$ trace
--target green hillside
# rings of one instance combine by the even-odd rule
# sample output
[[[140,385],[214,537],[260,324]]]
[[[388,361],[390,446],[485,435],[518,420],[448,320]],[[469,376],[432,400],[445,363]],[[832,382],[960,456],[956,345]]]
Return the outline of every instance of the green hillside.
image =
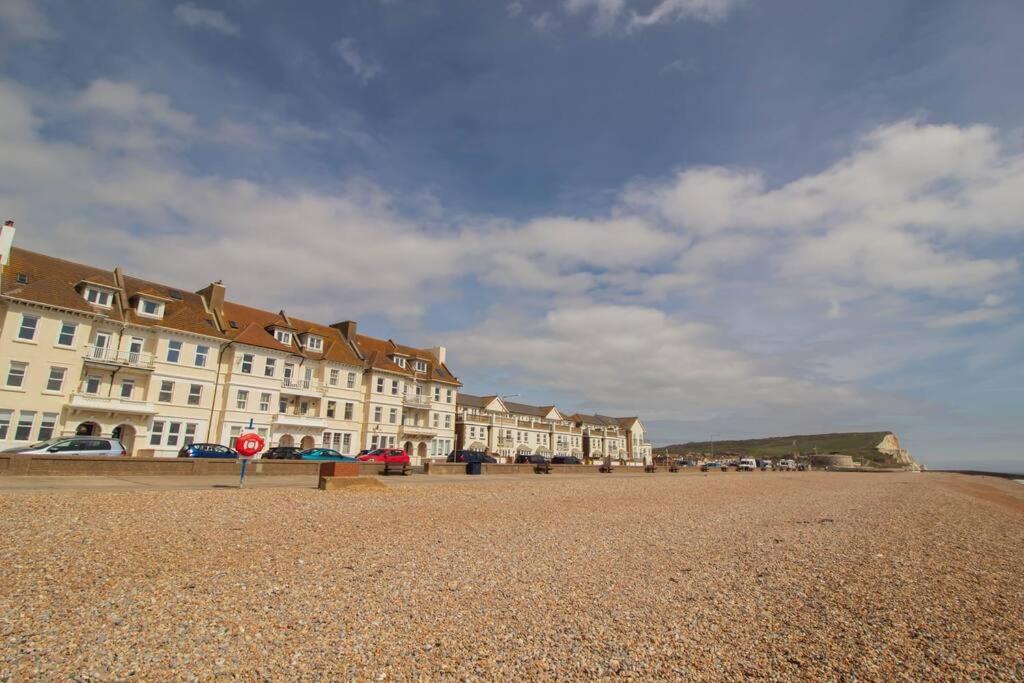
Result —
[[[714,441],[714,451],[716,456],[726,457],[733,456],[742,457],[775,458],[790,457],[795,451],[801,455],[807,455],[815,452],[824,454],[833,452],[851,455],[858,461],[884,462],[885,458],[874,448],[889,432],[839,433],[771,437],[754,439]],[[666,452],[679,455],[689,452],[709,453],[711,449],[711,442],[690,442],[655,448],[656,453],[661,454]]]

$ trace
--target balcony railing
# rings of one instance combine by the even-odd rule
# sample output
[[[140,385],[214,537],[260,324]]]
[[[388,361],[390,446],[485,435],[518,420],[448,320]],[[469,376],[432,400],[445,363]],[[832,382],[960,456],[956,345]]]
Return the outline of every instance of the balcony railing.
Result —
[[[323,392],[321,385],[317,380],[309,379],[285,378],[281,382],[282,391],[288,393],[295,393],[307,395],[318,395]]]
[[[424,395],[412,395],[403,397],[403,404],[407,406],[416,407],[429,408],[430,404],[430,401],[428,397]]]
[[[401,426],[402,433],[407,434],[413,434],[431,436],[435,436],[440,428],[438,427],[433,427],[426,424],[411,424],[403,423]]]
[[[151,402],[133,400],[119,397],[112,397],[80,392],[73,392],[70,397],[69,406],[73,409],[102,412],[147,415],[156,414],[157,410]]]
[[[154,365],[153,354],[146,352],[122,351],[107,347],[92,345],[85,347],[83,357],[86,362],[91,362],[132,367],[142,369],[152,369]]]
[[[326,422],[325,418],[308,415],[299,415],[284,413],[279,413],[275,415],[273,420],[274,424],[286,427],[301,427],[322,429],[326,426]]]

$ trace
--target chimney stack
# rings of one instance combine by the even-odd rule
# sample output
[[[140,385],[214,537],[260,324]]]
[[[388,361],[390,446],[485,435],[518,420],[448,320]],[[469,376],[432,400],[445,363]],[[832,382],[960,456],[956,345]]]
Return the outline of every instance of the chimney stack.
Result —
[[[354,341],[357,333],[357,322],[349,320],[349,321],[339,322],[330,326],[340,331],[345,338],[350,341]]]
[[[225,287],[221,280],[217,280],[206,287],[196,292],[203,298],[207,306],[214,314],[217,321],[223,330],[226,321],[224,319],[223,306],[225,299]]]
[[[15,234],[14,220],[6,220],[0,230],[0,275],[2,275],[3,271],[9,264],[11,256],[10,254],[12,247]]]
[[[431,348],[431,352],[435,359],[442,365],[446,363],[446,348],[443,346],[438,346]]]

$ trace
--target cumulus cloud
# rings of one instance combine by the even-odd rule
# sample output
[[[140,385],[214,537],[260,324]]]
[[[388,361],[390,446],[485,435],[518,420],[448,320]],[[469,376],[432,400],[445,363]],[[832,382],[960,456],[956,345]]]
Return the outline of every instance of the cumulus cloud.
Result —
[[[221,11],[203,8],[189,2],[177,5],[174,10],[174,16],[176,20],[189,28],[211,30],[227,35],[236,36],[240,34],[240,28]]]
[[[57,36],[57,32],[35,0],[3,0],[0,4],[0,35],[22,41],[37,41],[53,39]]]
[[[342,38],[334,43],[334,49],[357,78],[365,84],[380,74],[383,70],[382,66],[364,57],[357,48],[353,38]]]
[[[326,186],[196,173],[179,153],[186,145],[249,141],[279,128],[279,135],[316,142],[322,133],[296,124],[254,117],[207,126],[168,97],[131,83],[100,79],[68,97],[42,94],[10,82],[0,82],[1,140],[7,173],[0,175],[0,203],[20,223],[19,244],[107,266],[119,263],[130,271],[185,287],[223,277],[233,298],[328,322],[342,316],[385,315],[409,329],[420,326],[433,305],[450,305],[468,290],[484,298],[484,322],[441,335],[462,369],[508,367],[508,375],[539,389],[571,395],[602,411],[631,412],[662,420],[731,418],[818,429],[877,410],[892,398],[869,395],[860,384],[865,378],[951,349],[948,336],[975,325],[999,326],[1014,318],[1024,197],[1024,156],[991,128],[900,122],[868,133],[837,161],[818,171],[773,187],[756,168],[686,168],[668,178],[631,183],[603,211],[577,215],[542,215],[522,220],[460,215],[433,201],[416,206],[363,178]],[[116,132],[153,144],[96,144]],[[52,135],[51,119],[75,134]]]

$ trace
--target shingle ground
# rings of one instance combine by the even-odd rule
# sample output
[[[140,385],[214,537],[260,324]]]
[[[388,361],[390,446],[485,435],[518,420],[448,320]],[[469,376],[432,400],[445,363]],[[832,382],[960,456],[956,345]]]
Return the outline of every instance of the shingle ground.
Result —
[[[471,481],[389,481],[389,490],[330,492],[296,489],[23,493],[0,496],[0,680],[159,680],[480,679],[616,677],[735,680],[739,678],[880,680],[1023,679],[1024,670],[1024,486],[1011,481],[937,474],[758,473],[499,477]]]

